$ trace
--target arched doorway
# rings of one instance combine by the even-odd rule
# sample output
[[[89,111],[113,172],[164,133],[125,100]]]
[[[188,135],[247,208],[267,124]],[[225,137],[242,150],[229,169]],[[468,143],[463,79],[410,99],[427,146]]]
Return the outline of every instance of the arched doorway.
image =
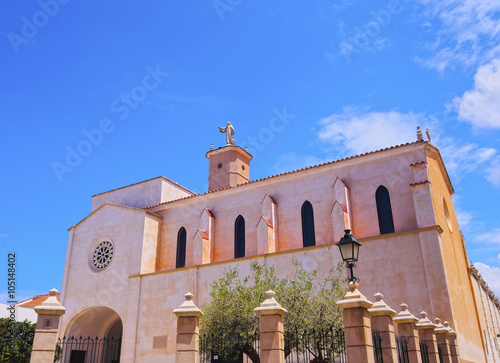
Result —
[[[120,316],[112,309],[100,306],[88,309],[74,317],[67,328],[65,336],[59,345],[56,352],[57,362],[64,363],[119,363],[120,359],[123,325]]]

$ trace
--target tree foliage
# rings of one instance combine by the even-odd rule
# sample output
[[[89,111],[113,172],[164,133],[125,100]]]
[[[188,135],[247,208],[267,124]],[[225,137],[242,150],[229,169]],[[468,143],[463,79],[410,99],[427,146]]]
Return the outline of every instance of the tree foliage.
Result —
[[[332,269],[328,275],[319,277],[317,271],[307,272],[300,263],[294,263],[294,274],[292,278],[280,278],[275,275],[275,267],[264,267],[254,260],[250,267],[250,275],[240,278],[238,268],[226,270],[223,276],[211,285],[211,301],[202,307],[205,315],[200,319],[200,333],[207,340],[205,350],[223,350],[220,354],[226,354],[222,359],[230,361],[235,360],[241,353],[245,353],[254,363],[259,362],[258,353],[254,346],[254,337],[258,334],[259,318],[254,311],[265,299],[265,292],[272,289],[276,294],[275,299],[288,311],[284,316],[285,338],[285,354],[289,354],[294,349],[298,349],[298,341],[290,338],[313,329],[320,330],[342,329],[342,313],[335,303],[342,298],[346,291],[342,286],[341,275],[342,263]]]
[[[29,363],[30,360],[36,324],[32,324],[26,320],[23,322],[18,322],[8,318],[0,318],[0,362],[21,363]]]

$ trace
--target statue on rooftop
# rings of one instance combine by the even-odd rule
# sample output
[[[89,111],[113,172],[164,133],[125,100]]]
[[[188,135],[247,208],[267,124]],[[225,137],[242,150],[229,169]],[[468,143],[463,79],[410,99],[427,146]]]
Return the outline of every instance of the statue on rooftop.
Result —
[[[235,145],[235,141],[233,136],[235,132],[235,130],[233,126],[232,126],[230,122],[227,122],[227,126],[225,127],[218,127],[221,133],[226,133],[226,146],[231,145]]]

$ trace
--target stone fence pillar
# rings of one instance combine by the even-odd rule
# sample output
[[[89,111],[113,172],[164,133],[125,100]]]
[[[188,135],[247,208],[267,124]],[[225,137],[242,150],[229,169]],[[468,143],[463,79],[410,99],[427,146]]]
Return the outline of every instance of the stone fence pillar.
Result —
[[[372,331],[380,334],[383,362],[386,363],[398,363],[395,338],[394,333],[394,324],[392,318],[396,313],[396,311],[390,308],[383,300],[383,295],[377,292],[374,296],[376,300],[370,309],[368,309],[371,319],[371,325]]]
[[[260,363],[284,363],[284,351],[283,328],[283,315],[287,312],[274,298],[275,294],[272,290],[266,291],[266,300],[258,307],[253,310],[259,315],[260,339]]]
[[[347,351],[347,357],[349,362],[353,362],[374,363],[374,357],[370,317],[367,309],[373,305],[372,302],[368,301],[365,296],[360,293],[358,289],[358,284],[354,282],[349,282],[349,292],[336,304],[343,309],[343,313],[345,332],[345,340]]]
[[[416,324],[419,320],[407,310],[408,305],[403,303],[399,306],[401,306],[401,311],[397,314],[393,320],[398,324],[398,334],[400,338],[406,339],[408,350],[408,354],[410,363],[422,363],[420,351],[420,347]]]
[[[421,312],[421,319],[417,322],[416,326],[418,330],[419,336],[420,341],[426,343],[428,351],[429,363],[440,363],[439,358],[436,337],[434,330],[437,327],[427,317],[427,312]]]
[[[446,329],[448,330],[447,337],[449,347],[450,351],[451,362],[454,363],[459,363],[459,357],[457,344],[456,340],[457,334],[449,325],[449,324],[446,320],[443,324]]]
[[[437,342],[438,347],[441,349],[442,362],[445,363],[452,363],[451,359],[450,350],[449,344],[447,339],[448,329],[444,327],[439,318],[435,318],[436,326],[435,330]]]
[[[56,289],[52,289],[49,293],[50,296],[40,305],[36,306],[35,311],[38,315],[30,363],[54,363],[54,358],[55,350],[57,342],[60,317],[65,313],[65,308],[60,303],[57,298],[58,291]]]
[[[204,314],[193,302],[194,295],[188,292],[185,296],[185,301],[177,308],[172,311],[177,317],[176,357],[175,362],[178,363],[199,363],[199,318]]]

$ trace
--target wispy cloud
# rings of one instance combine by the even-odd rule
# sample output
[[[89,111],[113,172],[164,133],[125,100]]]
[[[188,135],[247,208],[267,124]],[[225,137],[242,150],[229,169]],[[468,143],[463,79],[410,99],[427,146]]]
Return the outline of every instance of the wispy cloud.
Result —
[[[476,144],[459,142],[453,138],[438,139],[438,145],[446,165],[447,169],[451,176],[458,179],[465,174],[467,174],[478,171],[479,169],[484,170],[489,167],[490,163],[497,154],[497,150],[493,148],[481,147]]]
[[[494,228],[487,232],[482,233],[478,235],[474,238],[474,242],[479,243],[480,243],[484,246],[490,246],[500,248],[500,228]]]
[[[499,23],[500,4],[499,0],[444,0],[440,1],[422,0],[415,0],[422,6],[423,12],[422,16],[428,19],[439,19],[441,27],[437,34],[435,42],[427,44],[428,56],[416,58],[423,66],[441,71],[458,66],[468,67],[478,64],[483,64],[490,61],[498,55],[495,44],[491,40],[500,35],[500,21]]]
[[[495,186],[500,186],[500,156],[497,156],[490,164],[488,168],[486,170],[486,177],[489,182]]]
[[[500,297],[500,268],[490,266],[479,262],[473,264],[477,269],[489,287],[495,294],[498,297]]]
[[[455,109],[458,113],[459,119],[473,125],[474,127],[492,129],[500,129],[500,59],[496,59],[490,63],[479,68],[474,77],[474,85],[473,89],[467,91],[460,97],[455,97],[453,101]]]
[[[319,121],[321,128],[318,134],[320,140],[329,144],[338,151],[348,154],[357,154],[399,144],[416,140],[416,127],[420,125],[429,124],[434,121],[422,114],[408,113],[402,113],[394,111],[386,112],[372,112],[349,106],[351,107],[344,107],[342,112],[331,115]]]

